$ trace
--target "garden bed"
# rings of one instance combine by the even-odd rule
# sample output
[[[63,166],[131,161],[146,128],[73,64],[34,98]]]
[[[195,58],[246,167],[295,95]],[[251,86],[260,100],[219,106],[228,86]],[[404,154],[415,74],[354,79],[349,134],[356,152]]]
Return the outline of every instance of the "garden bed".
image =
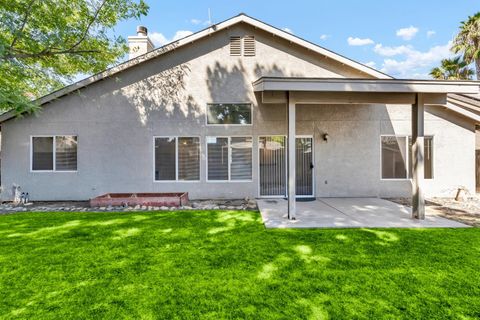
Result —
[[[188,205],[188,193],[183,193],[178,193],[108,193],[97,197],[90,200],[90,206],[93,207],[120,206],[133,206],[137,205],[144,206],[159,206],[178,207]]]

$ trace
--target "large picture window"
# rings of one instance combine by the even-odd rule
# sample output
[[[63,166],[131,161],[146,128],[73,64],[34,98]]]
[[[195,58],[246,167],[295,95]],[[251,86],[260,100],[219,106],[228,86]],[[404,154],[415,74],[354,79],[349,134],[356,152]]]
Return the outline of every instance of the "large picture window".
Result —
[[[196,181],[200,180],[200,143],[198,137],[156,137],[154,145],[154,168],[155,181]]]
[[[223,125],[227,124],[240,125],[248,125],[252,124],[252,111],[251,104],[246,103],[244,104],[207,104],[207,124],[212,125]]]
[[[31,167],[32,171],[77,171],[77,136],[35,136],[31,138]]]
[[[207,137],[207,177],[209,181],[250,181],[252,178],[252,137]]]
[[[413,157],[412,150],[412,141],[411,137],[403,136],[381,136],[381,155],[382,179],[406,179],[412,177],[412,161]],[[433,137],[425,137],[424,142],[424,179],[433,179]]]

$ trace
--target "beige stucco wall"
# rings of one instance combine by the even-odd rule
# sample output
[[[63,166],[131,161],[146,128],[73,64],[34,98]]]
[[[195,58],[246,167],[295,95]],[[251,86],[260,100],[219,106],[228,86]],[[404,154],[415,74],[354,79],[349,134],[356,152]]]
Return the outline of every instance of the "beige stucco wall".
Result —
[[[36,200],[86,199],[107,192],[143,192],[188,191],[192,198],[225,198],[254,197],[258,195],[258,135],[286,134],[285,105],[263,105],[253,91],[251,83],[261,76],[352,77],[368,77],[358,71],[245,25],[238,25],[144,63],[51,103],[38,115],[2,123],[2,199],[11,199],[11,185],[18,184]],[[410,194],[409,181],[380,181],[380,134],[410,134],[410,106],[337,105],[333,106],[299,106],[297,113],[297,133],[315,135],[316,196],[397,196]],[[463,185],[474,190],[474,156],[475,136],[472,123],[434,107],[427,115],[426,133],[435,136],[435,179],[426,183],[427,194],[450,194],[456,186]],[[206,182],[205,136],[245,135],[254,137],[253,182]],[[201,136],[201,182],[162,183],[153,181],[153,136]],[[56,135],[73,134],[78,136],[78,173],[30,173],[30,135]],[[252,126],[205,126],[205,109],[208,102],[253,102],[254,114]],[[229,35],[256,34],[257,52],[256,57],[230,57],[229,52]],[[321,138],[322,132],[328,132],[331,138],[327,144]]]

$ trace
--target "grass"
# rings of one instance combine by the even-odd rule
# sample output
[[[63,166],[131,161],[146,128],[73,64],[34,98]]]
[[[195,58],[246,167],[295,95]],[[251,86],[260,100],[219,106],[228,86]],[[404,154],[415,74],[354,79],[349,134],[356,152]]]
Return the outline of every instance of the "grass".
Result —
[[[342,229],[320,230],[265,230],[257,212],[213,211],[190,211],[184,212],[112,213],[25,213],[0,216],[0,318],[69,319],[277,319],[398,319],[476,319],[480,317],[480,229]]]

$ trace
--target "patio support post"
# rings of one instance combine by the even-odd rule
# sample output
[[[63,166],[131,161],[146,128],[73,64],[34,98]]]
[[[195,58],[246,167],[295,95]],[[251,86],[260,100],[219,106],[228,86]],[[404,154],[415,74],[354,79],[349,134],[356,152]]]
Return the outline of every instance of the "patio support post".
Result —
[[[412,106],[412,163],[413,161],[412,170],[413,168],[412,177],[412,218],[424,220],[425,218],[425,201],[423,193],[424,177],[424,99],[423,94],[417,92],[415,102]]]
[[[288,92],[287,94],[288,98],[287,101],[288,133],[288,144],[287,148],[288,152],[288,195],[288,219],[295,220],[296,212],[296,205],[295,201],[296,193],[296,157],[295,153],[296,149],[296,105],[294,100]]]

